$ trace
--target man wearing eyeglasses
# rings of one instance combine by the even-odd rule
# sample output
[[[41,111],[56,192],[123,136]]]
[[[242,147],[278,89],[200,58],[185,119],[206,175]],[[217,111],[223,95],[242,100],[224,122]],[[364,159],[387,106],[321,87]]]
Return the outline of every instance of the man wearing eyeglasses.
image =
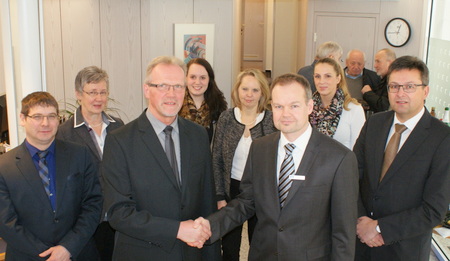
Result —
[[[21,145],[0,157],[0,235],[7,243],[6,259],[12,260],[97,260],[98,256],[92,236],[96,229],[100,218],[102,206],[102,198],[100,186],[97,175],[97,167],[86,147],[54,139],[59,125],[58,104],[48,92],[35,92],[25,97],[22,101],[22,108],[20,116],[21,124],[24,128],[26,133],[26,139]]]
[[[428,84],[429,74],[427,66],[416,57],[404,56],[397,59],[390,65],[387,78],[388,82],[387,90],[392,111],[376,114],[369,118],[362,130],[354,149],[358,159],[360,174],[360,193],[361,201],[357,223],[357,234],[360,241],[357,245],[357,260],[429,260],[432,229],[441,222],[450,202],[450,163],[448,159],[450,148],[450,128],[430,115],[423,105],[430,91]]]
[[[135,120],[107,135],[102,168],[105,185],[105,202],[110,224],[116,231],[116,240],[112,260],[169,260],[173,261],[220,260],[220,245],[216,244],[199,249],[210,235],[209,230],[194,224],[193,220],[201,216],[208,215],[216,210],[216,203],[208,135],[203,127],[177,116],[182,105],[185,94],[185,64],[175,57],[160,56],[152,60],[148,66],[143,87],[144,95],[148,101],[148,108]]]

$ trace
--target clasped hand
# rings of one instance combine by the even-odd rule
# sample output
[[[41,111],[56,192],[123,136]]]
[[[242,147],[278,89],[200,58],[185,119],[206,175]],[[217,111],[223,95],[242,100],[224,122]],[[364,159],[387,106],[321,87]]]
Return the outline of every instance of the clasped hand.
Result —
[[[384,245],[384,240],[381,234],[376,231],[376,226],[378,225],[378,221],[372,219],[366,216],[363,216],[359,218],[358,217],[356,229],[357,235],[361,242],[366,244],[367,246],[372,247],[378,247]]]
[[[211,233],[209,221],[201,217],[200,217],[195,220],[188,220],[180,222],[180,226],[178,232],[177,238],[185,242],[192,247],[202,248],[205,242],[211,237]]]

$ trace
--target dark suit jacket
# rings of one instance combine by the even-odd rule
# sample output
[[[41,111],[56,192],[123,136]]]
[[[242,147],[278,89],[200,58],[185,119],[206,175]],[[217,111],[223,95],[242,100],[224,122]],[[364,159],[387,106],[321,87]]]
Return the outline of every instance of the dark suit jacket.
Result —
[[[86,147],[63,141],[56,140],[55,154],[56,158],[56,179],[57,209],[54,214],[37,170],[27,149],[25,143],[5,154],[0,156],[0,236],[7,241],[6,260],[47,260],[39,258],[38,254],[53,246],[62,245],[70,252],[74,260],[96,260],[97,254],[94,243],[91,238],[96,229],[100,219],[102,204],[101,190],[97,175],[97,167]]]
[[[258,219],[250,247],[249,260],[352,260],[354,256],[354,248],[356,224],[358,184],[357,162],[354,153],[338,142],[314,130],[310,139],[296,175],[304,175],[306,180],[294,180],[283,209],[280,211],[277,176],[277,154],[280,131],[257,139],[252,143],[243,177],[240,186],[241,194],[218,212],[209,217],[212,233],[211,242],[218,239],[256,213]]]
[[[369,104],[370,108],[374,113],[386,111],[388,110],[390,105],[389,103],[387,85],[387,77],[382,77],[379,83],[379,84],[374,87],[372,85],[372,91],[369,91],[363,94],[363,99]]]
[[[374,248],[364,247],[360,250],[366,254],[366,259],[361,257],[356,260],[429,260],[432,228],[441,222],[450,202],[450,165],[449,161],[450,143],[450,128],[446,126],[433,117],[426,111],[400,150],[386,174],[381,183],[378,182],[380,176],[385,146],[394,117],[394,111],[373,115],[365,124],[354,148],[359,163],[360,177],[360,190],[362,202],[359,209],[359,216],[366,216],[378,220],[385,246]]]
[[[56,137],[59,139],[65,140],[80,144],[87,146],[95,159],[97,164],[101,164],[102,158],[98,151],[96,146],[88,130],[85,125],[78,127],[74,128],[75,117],[77,120],[77,122],[83,122],[84,120],[81,113],[81,107],[79,107],[73,117],[72,117],[60,125]],[[106,129],[107,133],[124,125],[123,121],[116,117],[109,115],[105,115],[110,118],[110,123]]]
[[[144,112],[135,120],[121,128],[108,134],[104,152],[102,169],[105,182],[105,201],[111,226],[116,230],[116,244],[113,256],[113,260],[131,260],[135,261],[144,260],[203,260],[213,260],[220,257],[218,245],[206,247],[202,250],[188,246],[176,238],[180,222],[181,221],[209,215],[216,209],[215,195],[208,137],[205,128],[178,116],[180,136],[182,186],[180,190],[163,148],[153,128]]]

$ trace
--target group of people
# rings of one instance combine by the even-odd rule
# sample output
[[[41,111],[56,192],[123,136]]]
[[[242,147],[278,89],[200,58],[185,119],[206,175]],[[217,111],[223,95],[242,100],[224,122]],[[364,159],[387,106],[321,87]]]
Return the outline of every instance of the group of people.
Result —
[[[18,147],[0,157],[0,236],[8,242],[6,260],[223,260],[239,260],[242,226],[247,219],[250,244],[249,260],[427,260],[430,251],[432,227],[440,223],[450,201],[450,164],[447,158],[450,147],[450,129],[431,116],[423,105],[429,92],[427,66],[420,60],[409,55],[395,59],[389,49],[382,49],[375,57],[375,68],[382,79],[365,68],[364,54],[358,50],[349,51],[344,70],[339,63],[343,49],[331,41],[320,46],[314,63],[297,74],[288,73],[275,78],[270,86],[264,74],[256,69],[246,69],[239,74],[231,94],[233,107],[227,110],[227,103],[216,83],[213,68],[204,58],[191,59],[187,65],[177,58],[162,56],[153,59],[147,67],[143,90],[149,106],[138,118],[125,125],[121,120],[106,113],[109,91],[108,74],[96,66],[82,68],[75,80],[75,93],[80,106],[69,120],[59,125],[58,104],[48,92],[35,92],[23,98],[20,119],[26,133],[26,140]],[[390,110],[367,118],[362,103],[375,112]],[[351,93],[359,87],[361,97],[352,97]]]

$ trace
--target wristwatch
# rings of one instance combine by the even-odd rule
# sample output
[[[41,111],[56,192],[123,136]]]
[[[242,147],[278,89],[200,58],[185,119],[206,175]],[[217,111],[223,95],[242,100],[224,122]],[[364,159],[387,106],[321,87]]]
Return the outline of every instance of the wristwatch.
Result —
[[[378,233],[382,233],[381,232],[379,225],[376,226],[376,230]]]

